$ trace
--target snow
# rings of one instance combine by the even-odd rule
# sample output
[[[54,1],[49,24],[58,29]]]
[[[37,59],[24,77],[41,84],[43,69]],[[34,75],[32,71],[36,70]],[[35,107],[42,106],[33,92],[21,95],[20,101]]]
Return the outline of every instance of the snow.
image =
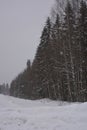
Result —
[[[48,99],[38,100],[34,101],[15,98],[8,96],[0,95],[0,130],[87,130],[87,103],[70,103],[58,101],[52,101]]]

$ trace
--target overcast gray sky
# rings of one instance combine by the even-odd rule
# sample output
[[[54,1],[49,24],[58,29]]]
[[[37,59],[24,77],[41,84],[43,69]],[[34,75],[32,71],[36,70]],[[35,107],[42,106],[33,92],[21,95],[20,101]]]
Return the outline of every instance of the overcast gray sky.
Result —
[[[10,83],[12,79],[26,67],[26,63],[27,59],[33,59],[36,51],[37,46],[38,46],[42,29],[46,19],[48,15],[49,17],[51,7],[54,2],[54,0],[0,0],[0,84],[6,82]]]

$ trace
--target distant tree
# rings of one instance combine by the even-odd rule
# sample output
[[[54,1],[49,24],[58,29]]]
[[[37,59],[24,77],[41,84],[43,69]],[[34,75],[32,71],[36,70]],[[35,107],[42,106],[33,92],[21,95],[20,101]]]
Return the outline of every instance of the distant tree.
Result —
[[[5,84],[0,85],[0,93],[5,95],[9,95],[9,85],[4,83]]]
[[[31,66],[31,61],[29,60],[27,60],[27,67],[30,68]]]
[[[30,98],[31,96],[31,89],[30,82],[30,78],[31,64],[29,59],[27,62],[27,68],[14,79],[11,84],[10,89],[10,95],[13,96],[23,98]]]

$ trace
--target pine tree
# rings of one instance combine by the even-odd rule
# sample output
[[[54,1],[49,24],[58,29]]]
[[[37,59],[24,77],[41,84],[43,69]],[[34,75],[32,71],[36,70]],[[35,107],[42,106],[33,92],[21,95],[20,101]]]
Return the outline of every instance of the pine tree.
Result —
[[[45,97],[50,97],[50,92],[48,82],[50,81],[48,81],[49,79],[48,74],[48,70],[49,66],[48,63],[49,57],[48,59],[49,55],[49,49],[50,51],[49,47],[51,30],[51,24],[50,19],[48,16],[46,23],[46,24],[42,32],[40,43],[38,47],[34,61],[32,65],[33,81],[33,87],[34,85],[33,89],[33,93],[36,98]]]

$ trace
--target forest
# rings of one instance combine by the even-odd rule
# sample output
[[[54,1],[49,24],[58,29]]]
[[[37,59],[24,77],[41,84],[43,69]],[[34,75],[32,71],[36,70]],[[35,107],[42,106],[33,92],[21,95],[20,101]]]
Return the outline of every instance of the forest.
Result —
[[[40,41],[39,45],[38,45],[34,59],[32,63],[29,59],[27,62],[27,66],[17,77],[12,80],[10,87],[10,95],[16,97],[35,100],[38,99],[47,98],[55,100],[59,100],[73,102],[83,102],[87,101],[87,5],[86,1],[82,0],[81,1],[75,0],[68,1],[66,2],[65,7],[61,7],[63,11],[61,14],[58,8],[59,4],[59,0],[56,0],[55,5],[52,10],[51,14],[52,15],[47,18],[43,29],[41,34]]]

